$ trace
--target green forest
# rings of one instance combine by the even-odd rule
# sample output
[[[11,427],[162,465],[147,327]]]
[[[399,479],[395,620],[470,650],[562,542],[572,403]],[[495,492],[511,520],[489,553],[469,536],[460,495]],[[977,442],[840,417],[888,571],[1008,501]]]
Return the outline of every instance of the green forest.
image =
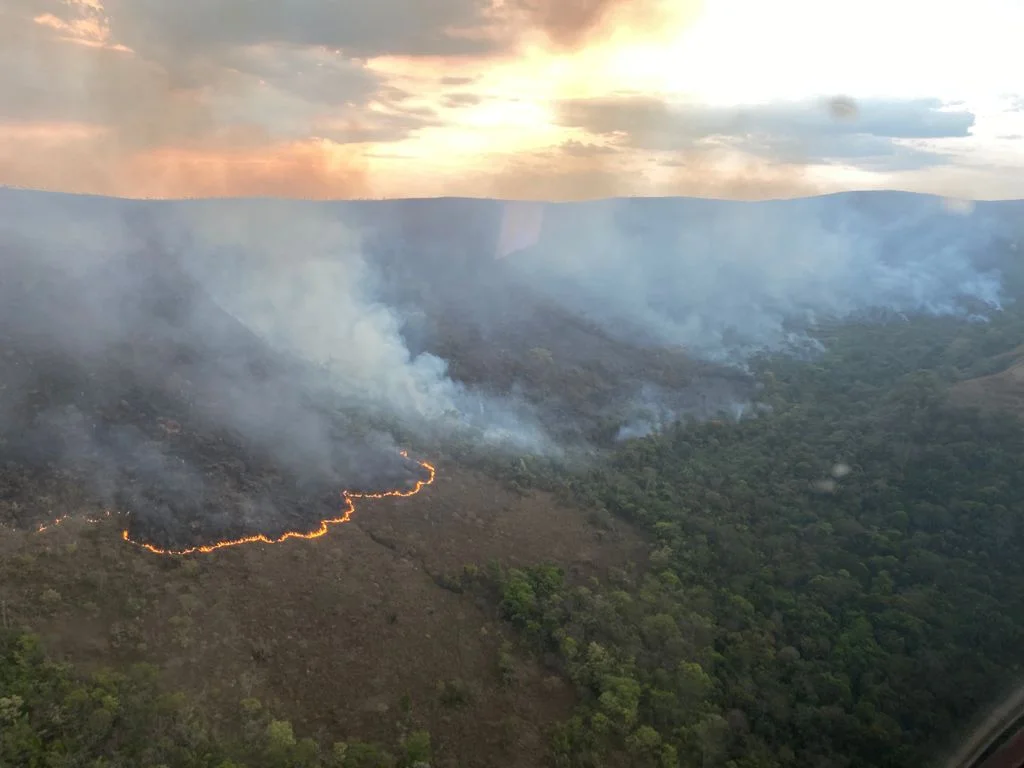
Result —
[[[412,729],[393,751],[362,742],[336,742],[327,748],[308,737],[298,738],[290,722],[273,718],[258,699],[244,699],[224,730],[216,731],[182,692],[167,692],[160,682],[158,668],[140,663],[122,671],[101,670],[88,676],[47,659],[36,636],[5,630],[0,635],[0,766],[27,768],[245,768],[367,768],[428,766],[431,756],[430,733]]]
[[[664,434],[624,444],[607,464],[569,483],[574,500],[630,521],[649,534],[650,561],[605,583],[571,583],[552,565],[508,570],[493,566],[482,580],[500,602],[502,614],[540,654],[553,654],[582,697],[577,714],[554,735],[552,751],[555,766],[631,765],[772,768],[783,766],[915,767],[935,761],[1021,672],[1024,611],[1024,431],[1015,416],[949,406],[947,388],[956,381],[1007,367],[992,357],[1016,348],[1024,330],[1019,312],[1007,310],[986,324],[934,318],[846,324],[822,330],[826,353],[812,361],[765,357],[755,367],[770,414],[736,423],[680,423]]]
[[[549,758],[557,768],[609,766],[731,768],[917,768],[939,759],[1003,691],[1020,679],[1024,615],[1024,428],[1013,414],[952,406],[948,391],[956,382],[1005,370],[1024,333],[1024,314],[1012,307],[983,323],[954,318],[877,318],[819,329],[824,352],[811,360],[769,355],[753,362],[762,413],[741,421],[681,422],[659,435],[625,442],[586,472],[531,472],[529,462],[516,460],[514,486],[558,487],[563,502],[587,508],[597,527],[629,521],[650,545],[647,559],[600,579],[573,578],[553,564],[468,566],[457,587],[488,598],[525,648],[570,679],[579,697],[571,719],[551,726]],[[359,768],[430,765],[431,737],[411,720],[399,743],[384,747],[356,742],[324,744],[302,736],[304,728],[276,718],[256,698],[241,701],[237,713],[219,713],[217,728],[181,694],[168,693],[151,666],[86,673],[49,660],[36,637],[13,629],[0,634],[0,764],[33,768],[151,766]],[[498,659],[499,675],[516,675],[511,655]]]

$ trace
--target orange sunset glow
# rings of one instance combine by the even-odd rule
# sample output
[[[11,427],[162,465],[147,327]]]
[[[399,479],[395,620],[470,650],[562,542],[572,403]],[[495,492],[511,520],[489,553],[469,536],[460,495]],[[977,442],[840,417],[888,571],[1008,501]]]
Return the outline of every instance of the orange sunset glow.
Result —
[[[414,0],[390,0],[379,5],[309,0],[286,12],[272,1],[214,0],[201,4],[130,0],[0,0],[0,37],[5,67],[0,93],[0,184],[131,197],[275,196],[322,199],[456,195],[568,200],[615,195],[690,194],[746,198],[785,196],[852,188],[899,188],[976,198],[1024,196],[1024,104],[1014,77],[1015,29],[1024,28],[1024,9],[1009,0],[984,0],[972,5],[971,17],[916,0],[893,7],[876,0],[825,4],[794,0],[768,5],[751,0],[595,0],[564,4],[549,0],[444,0],[427,11]],[[827,105],[839,95],[857,107],[841,120]]]

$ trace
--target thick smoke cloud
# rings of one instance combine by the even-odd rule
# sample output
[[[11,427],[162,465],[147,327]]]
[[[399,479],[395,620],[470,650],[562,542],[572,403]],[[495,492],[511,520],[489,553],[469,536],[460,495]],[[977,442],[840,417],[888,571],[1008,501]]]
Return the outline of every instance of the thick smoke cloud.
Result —
[[[377,271],[367,262],[358,222],[347,216],[345,207],[281,201],[213,201],[158,204],[53,195],[9,193],[14,205],[6,206],[5,240],[24,243],[35,255],[35,264],[73,275],[87,322],[67,323],[54,333],[59,343],[77,355],[98,355],[130,333],[145,332],[149,308],[139,305],[153,299],[147,280],[202,299],[185,308],[178,335],[187,340],[201,338],[216,366],[216,379],[206,383],[200,369],[188,384],[203,391],[202,401],[248,435],[279,446],[282,431],[296,430],[300,436],[287,450],[300,455],[303,445],[321,446],[330,440],[312,428],[318,416],[301,401],[310,387],[333,393],[336,401],[423,428],[472,429],[491,441],[541,449],[542,431],[527,422],[525,409],[487,399],[455,383],[446,374],[446,361],[430,353],[411,354],[401,333],[406,321],[394,308],[381,301]],[[261,343],[305,366],[282,376],[258,380],[240,368],[261,352]],[[228,354],[241,336],[253,349],[242,354]],[[268,423],[265,402],[273,402],[281,423]],[[53,319],[32,317],[36,328],[52,324]],[[239,322],[226,331],[222,311]],[[58,230],[49,225],[54,219],[63,222]],[[308,466],[311,456],[302,456],[299,462]]]
[[[326,386],[345,403],[425,434],[471,434],[489,444],[541,452],[554,450],[527,405],[507,398],[497,399],[458,383],[448,376],[447,361],[428,351],[411,352],[404,334],[409,319],[382,298],[384,289],[377,266],[368,261],[362,225],[344,206],[269,201],[255,202],[224,201],[216,203],[180,204],[164,224],[167,233],[188,232],[188,246],[180,248],[185,266],[217,303],[275,349],[296,356],[317,367]]]
[[[468,391],[447,378],[443,361],[430,355],[410,356],[399,335],[400,321],[390,309],[373,301],[372,277],[346,224],[285,204],[245,212],[29,193],[6,190],[0,212],[0,333],[2,384],[0,388],[0,464],[6,461],[4,517],[17,516],[18,499],[39,486],[31,471],[51,469],[90,488],[97,502],[128,513],[145,540],[176,548],[245,535],[314,529],[319,520],[337,515],[341,489],[374,490],[408,486],[423,475],[418,466],[400,456],[391,434],[393,424],[421,437],[464,434],[498,446],[544,451],[543,433],[510,405]]]
[[[980,206],[965,215],[934,199],[890,192],[753,203],[700,200],[637,200],[548,207],[539,246],[509,259],[523,279],[613,332],[653,345],[684,345],[692,354],[712,360],[740,362],[756,351],[782,348],[806,341],[804,332],[818,320],[846,317],[877,308],[899,312],[966,313],[965,298],[995,309],[999,304],[999,274],[979,269],[975,260],[1005,229],[1006,222]]]
[[[165,543],[194,544],[193,529],[228,534],[307,529],[336,510],[338,490],[404,486],[418,478],[416,466],[399,458],[394,433],[441,446],[454,437],[481,449],[552,454],[646,433],[682,416],[742,418],[756,413],[745,365],[760,350],[812,349],[814,323],[882,310],[973,315],[994,311],[1001,301],[999,273],[980,267],[986,248],[1011,230],[1017,208],[1008,203],[959,208],[930,197],[882,193],[757,203],[677,199],[640,199],[540,206],[466,200],[318,203],[259,200],[151,203],[0,190],[1,454],[8,460],[65,468]]]

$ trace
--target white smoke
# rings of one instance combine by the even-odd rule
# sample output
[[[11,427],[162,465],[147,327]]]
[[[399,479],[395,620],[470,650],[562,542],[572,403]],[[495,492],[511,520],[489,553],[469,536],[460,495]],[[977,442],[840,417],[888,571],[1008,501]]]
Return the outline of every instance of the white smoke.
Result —
[[[994,224],[979,208],[950,210],[940,199],[892,195],[878,211],[862,211],[857,196],[841,196],[760,203],[695,200],[610,202],[549,207],[542,245],[531,254],[512,259],[518,271],[530,284],[613,331],[655,344],[685,345],[692,353],[708,359],[737,362],[758,351],[814,345],[804,332],[822,319],[847,317],[870,309],[968,315],[962,300],[969,298],[995,309],[999,307],[1000,275],[981,271],[972,260],[997,232]]]
[[[258,206],[219,203],[183,209],[184,215],[172,224],[175,230],[189,233],[189,247],[183,256],[188,269],[220,305],[277,349],[295,354],[327,370],[339,391],[363,404],[391,408],[405,416],[439,417],[455,408],[456,386],[446,375],[446,362],[428,353],[411,356],[401,336],[401,319],[391,308],[375,300],[375,276],[365,260],[358,232],[340,219],[319,211],[285,203]]]
[[[433,201],[430,208],[384,203],[374,206],[254,200],[148,203],[0,190],[0,228],[6,248],[28,244],[37,261],[77,277],[83,288],[78,300],[91,306],[87,323],[61,325],[64,347],[81,355],[135,331],[116,308],[131,301],[137,287],[120,270],[140,247],[167,251],[215,302],[278,352],[304,360],[342,404],[368,410],[429,435],[460,434],[486,443],[535,452],[556,451],[535,408],[519,396],[491,394],[450,377],[448,361],[428,351],[411,351],[406,339],[422,324],[436,320],[436,304],[446,305],[461,324],[479,326],[482,345],[502,337],[495,330],[530,326],[531,291],[619,338],[649,346],[685,347],[692,356],[742,365],[756,351],[782,349],[815,352],[814,324],[881,308],[897,313],[953,313],[979,321],[1000,304],[1000,275],[980,269],[973,257],[1000,233],[1001,221],[986,204],[953,208],[936,198],[883,194],[758,203],[699,200],[635,200],[547,206],[538,245],[502,260],[500,270],[477,269],[494,257],[494,243],[475,239],[494,222],[495,204],[482,201]],[[255,382],[235,370],[231,380],[243,388],[222,391],[223,371],[194,385],[229,418],[266,443],[285,440],[304,465],[330,459],[331,440],[287,381]],[[634,370],[638,394],[621,396],[627,423],[620,436],[646,433],[689,413],[705,418],[731,409],[744,418],[744,395],[722,390],[720,402],[694,400],[701,388],[681,393],[644,386],[644,370]],[[387,290],[380,248],[391,248],[407,300],[400,311]],[[581,331],[575,338],[571,365],[580,365],[607,348]],[[428,228],[401,232],[403,214]],[[431,280],[410,290],[411,274]],[[274,401],[275,417],[261,411],[266,400]],[[499,283],[512,269],[518,285]],[[203,333],[205,318],[196,316],[191,323]],[[429,269],[409,269],[429,257]],[[415,298],[433,294],[433,304]]]
[[[348,221],[336,208],[283,201],[207,202],[179,207],[176,215],[161,222],[172,237],[186,235],[188,246],[182,253],[184,264],[218,304],[275,348],[314,364],[324,373],[334,391],[351,405],[397,420],[407,427],[470,435],[489,444],[540,453],[558,451],[527,404],[520,400],[495,397],[471,389],[449,378],[446,361],[430,352],[411,353],[402,334],[405,317],[382,299],[378,273],[366,258],[362,232],[357,223]]]

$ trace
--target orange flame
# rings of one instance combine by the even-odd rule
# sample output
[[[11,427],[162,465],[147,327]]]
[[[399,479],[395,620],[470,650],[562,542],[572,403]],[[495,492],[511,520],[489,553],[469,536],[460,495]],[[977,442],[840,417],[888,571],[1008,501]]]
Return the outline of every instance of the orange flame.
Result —
[[[57,527],[72,518],[70,514],[65,514],[48,523],[39,524],[36,529],[36,533],[42,533]],[[85,523],[96,524],[111,516],[111,512],[108,508],[101,517],[89,517],[85,518]]]
[[[38,525],[36,532],[41,533],[59,526],[70,518],[70,514],[65,514],[48,523]]]
[[[122,530],[122,539],[155,554],[180,556],[198,553],[208,554],[217,550],[249,543],[278,544],[290,539],[315,539],[324,536],[328,531],[330,526],[349,522],[355,510],[354,499],[378,499],[390,497],[410,497],[416,495],[425,487],[433,483],[436,476],[436,469],[431,463],[416,460],[417,464],[429,474],[426,480],[418,480],[412,489],[406,490],[391,490],[379,492],[361,493],[343,490],[341,494],[345,502],[342,516],[321,520],[318,528],[310,532],[288,531],[273,539],[263,534],[257,534],[179,550],[163,549],[151,544],[131,539],[127,528]],[[403,458],[409,458],[406,451],[399,452]]]

